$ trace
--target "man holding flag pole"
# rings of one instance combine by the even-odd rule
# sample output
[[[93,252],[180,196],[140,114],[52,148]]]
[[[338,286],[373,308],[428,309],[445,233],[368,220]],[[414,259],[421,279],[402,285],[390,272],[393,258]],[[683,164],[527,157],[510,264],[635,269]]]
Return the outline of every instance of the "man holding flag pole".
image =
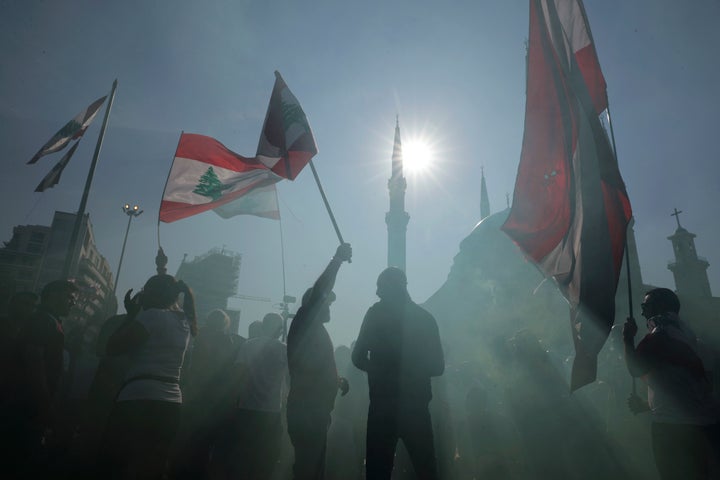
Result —
[[[290,327],[287,338],[288,363],[291,382],[288,400],[288,431],[295,450],[295,479],[321,479],[324,471],[326,438],[337,389],[346,394],[349,388],[346,380],[338,377],[335,365],[333,346],[324,324],[330,320],[329,306],[336,297],[332,291],[341,263],[351,261],[352,249],[343,239],[311,159],[318,151],[304,111],[277,71],[276,78],[255,158],[248,158],[231,151],[214,138],[182,132],[162,197],[159,220],[167,223],[210,210],[224,218],[244,214],[279,219],[275,184],[283,179],[294,180],[306,164],[310,163],[316,183],[340,243],[333,258],[313,286],[306,293]]]

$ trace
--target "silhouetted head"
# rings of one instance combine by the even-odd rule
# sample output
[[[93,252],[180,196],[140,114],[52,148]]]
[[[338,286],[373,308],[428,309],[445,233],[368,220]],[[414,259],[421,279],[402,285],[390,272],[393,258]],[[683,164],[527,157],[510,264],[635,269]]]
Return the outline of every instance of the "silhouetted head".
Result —
[[[283,327],[283,321],[282,316],[277,313],[268,313],[263,317],[262,324],[262,334],[267,337],[271,338],[276,339],[281,335]]]
[[[643,316],[647,319],[666,313],[679,313],[680,307],[680,302],[677,296],[672,290],[665,288],[656,288],[647,292],[641,305],[641,311]]]
[[[13,294],[9,300],[8,307],[8,313],[11,318],[16,321],[22,321],[30,317],[35,309],[39,298],[37,294],[29,291],[24,291]]]
[[[248,339],[256,338],[262,336],[263,332],[263,325],[261,321],[254,321],[249,324],[248,329]]]
[[[173,276],[165,274],[153,276],[149,278],[143,288],[141,298],[142,305],[144,309],[156,308],[161,309],[168,309],[178,302],[179,295],[182,291],[181,285]]]
[[[230,325],[230,319],[226,312],[221,309],[214,309],[208,313],[206,320],[206,327],[208,331],[217,332],[226,332]]]
[[[79,290],[72,282],[65,280],[57,280],[47,284],[42,290],[40,298],[42,308],[55,316],[61,317],[68,315],[72,307],[76,301],[76,294]]]
[[[182,309],[190,325],[190,329],[193,336],[197,335],[197,324],[194,299],[194,296],[190,288],[181,280],[176,280],[173,276],[166,274],[161,274],[150,277],[144,286],[140,296],[140,302],[143,309],[170,309],[177,304],[180,293],[184,294],[183,304]]]
[[[389,267],[381,272],[377,280],[377,287],[376,294],[381,300],[392,301],[399,301],[404,300],[408,297],[407,286],[407,279],[405,273],[400,269],[396,267]]]

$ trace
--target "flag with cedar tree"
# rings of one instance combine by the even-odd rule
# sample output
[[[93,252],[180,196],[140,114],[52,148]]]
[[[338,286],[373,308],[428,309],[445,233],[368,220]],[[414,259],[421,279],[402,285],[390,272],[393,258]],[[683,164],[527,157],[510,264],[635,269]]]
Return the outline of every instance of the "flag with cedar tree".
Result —
[[[63,126],[56,134],[51,137],[31,159],[27,164],[34,164],[43,156],[63,149],[69,144],[71,140],[76,139],[82,136],[94,119],[107,96],[103,96],[91,104]]]
[[[297,99],[290,90],[278,71],[275,71],[276,78],[263,127],[257,150],[257,159],[281,177],[294,180],[300,172],[317,152],[317,147],[306,116]]]
[[[203,135],[183,133],[180,139],[162,199],[160,211],[160,220],[167,223],[210,210],[214,210],[223,217],[245,214],[274,218],[278,218],[276,206],[254,203],[247,199],[243,199],[246,208],[220,208],[250,194],[256,189],[271,186],[282,178],[256,159],[244,157],[230,150],[213,138]],[[254,211],[253,205],[257,207]]]

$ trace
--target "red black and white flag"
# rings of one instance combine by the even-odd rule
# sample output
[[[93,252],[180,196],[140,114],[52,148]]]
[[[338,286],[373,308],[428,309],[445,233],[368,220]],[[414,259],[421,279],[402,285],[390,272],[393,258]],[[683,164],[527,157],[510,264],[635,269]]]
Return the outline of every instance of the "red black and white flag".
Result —
[[[607,107],[606,85],[602,74],[581,0],[530,0],[527,94],[524,136],[511,213],[502,228],[546,276],[554,279],[571,306],[572,329],[576,352],[571,381],[573,390],[596,380],[597,356],[605,341],[614,322],[616,290],[623,257],[627,225],[632,215],[630,203],[609,138],[598,117]]]
[[[31,159],[27,164],[34,164],[43,156],[63,149],[69,144],[71,140],[81,137],[85,132],[94,119],[107,96],[103,96],[91,104],[63,126],[58,132],[51,137]]]
[[[265,119],[257,150],[257,159],[281,177],[294,180],[300,172],[317,152],[317,147],[306,116],[297,99],[289,89],[278,71],[275,71],[276,78]]]

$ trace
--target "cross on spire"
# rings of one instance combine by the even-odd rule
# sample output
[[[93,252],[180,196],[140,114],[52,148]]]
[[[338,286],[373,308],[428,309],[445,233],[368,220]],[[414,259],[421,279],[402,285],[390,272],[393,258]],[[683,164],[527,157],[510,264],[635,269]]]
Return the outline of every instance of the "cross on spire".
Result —
[[[679,214],[684,212],[677,210],[677,208],[674,208],[674,210],[672,214],[670,215],[675,217],[678,227],[678,228],[682,228],[680,223],[679,220]]]

